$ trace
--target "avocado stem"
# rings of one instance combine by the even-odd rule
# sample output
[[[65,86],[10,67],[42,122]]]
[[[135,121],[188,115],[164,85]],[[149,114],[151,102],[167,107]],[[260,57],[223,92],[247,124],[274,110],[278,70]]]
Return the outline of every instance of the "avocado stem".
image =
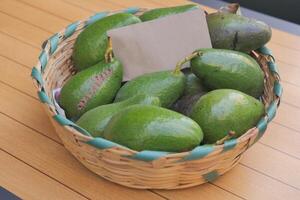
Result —
[[[231,139],[236,133],[235,131],[229,131],[227,135],[221,139],[216,142],[215,144],[217,145],[221,145],[227,140]]]
[[[203,53],[199,50],[194,51],[191,55],[190,55],[186,57],[182,60],[177,63],[174,71],[173,72],[173,73],[178,74],[180,72],[182,65],[183,65],[187,62],[198,56],[201,56],[202,54]]]
[[[104,57],[105,55],[105,59],[106,63],[112,62],[113,60],[113,55],[112,42],[110,37],[108,37],[108,44]]]

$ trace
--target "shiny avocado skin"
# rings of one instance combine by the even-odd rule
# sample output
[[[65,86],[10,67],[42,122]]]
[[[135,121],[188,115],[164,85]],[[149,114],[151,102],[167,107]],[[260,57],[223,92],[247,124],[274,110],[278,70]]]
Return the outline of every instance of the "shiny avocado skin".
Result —
[[[203,85],[200,79],[195,75],[191,72],[190,68],[189,67],[186,73],[185,72],[186,80],[186,86],[184,90],[183,95],[172,105],[171,109],[185,115],[189,115],[193,106],[197,101],[200,97],[207,93],[207,90]]]
[[[185,87],[186,81],[184,74],[181,72],[176,73],[172,71],[160,71],[158,72],[150,73],[139,76],[131,80],[121,87],[116,96],[115,101],[116,102],[122,101],[131,97],[137,94],[146,94],[152,96],[157,96],[160,100],[163,107],[169,107],[181,96],[183,92]]]
[[[202,131],[198,124],[191,119],[183,115],[173,111],[156,106],[146,105],[134,105],[125,109],[113,116],[104,131],[104,138],[125,146],[136,151],[149,150],[159,151],[176,152],[188,151],[199,145],[203,137]]]
[[[59,103],[61,107],[65,110],[67,117],[73,120],[77,120],[82,114],[91,109],[104,104],[110,103],[113,99],[119,88],[120,88],[123,74],[122,64],[116,58],[112,62],[108,63],[104,62],[100,62],[93,66],[76,74],[63,86],[59,99]],[[84,106],[79,102],[82,102],[86,105]]]
[[[189,5],[184,5],[180,6],[172,7],[161,8],[153,9],[144,13],[139,17],[143,22],[152,20],[163,17],[170,15],[181,13],[194,9],[198,8],[198,6],[193,4],[187,4]]]
[[[91,110],[90,110],[81,116],[80,119],[75,123],[78,125],[88,131],[92,136],[97,137],[103,137],[103,132],[105,128],[112,116],[124,109],[132,105],[138,104],[153,105],[160,106],[160,102],[158,98],[157,97],[153,97],[142,94],[140,94],[118,103],[115,103],[99,106]]]
[[[139,18],[131,14],[127,13],[117,13],[106,17],[99,20],[89,26],[83,31],[81,32],[76,41],[74,47],[73,55],[72,56],[75,68],[78,70],[82,70],[95,64],[99,62],[104,59],[104,55],[108,45],[108,40],[107,31],[111,29],[129,25],[141,22]]]
[[[207,20],[208,26],[213,48],[224,49],[230,49],[239,51],[248,52],[252,50],[256,50],[266,44],[271,38],[272,33],[271,29],[268,25],[263,22],[257,20],[234,14],[230,13],[215,13],[207,15]]]
[[[204,133],[204,143],[212,144],[226,136],[231,130],[237,133],[233,136],[236,138],[240,136],[246,132],[246,131],[255,126],[265,112],[264,106],[261,102],[254,98],[241,92],[235,90],[227,89],[219,89],[210,92],[200,98],[194,106],[190,117],[198,123],[201,127]]]
[[[246,54],[239,52],[231,50],[211,49],[201,49],[202,55],[191,60],[191,68],[193,73],[202,80],[204,85],[210,89],[219,89],[223,88],[234,89],[241,91],[254,97],[258,97],[263,94],[264,82],[264,74],[259,65],[253,58]]]

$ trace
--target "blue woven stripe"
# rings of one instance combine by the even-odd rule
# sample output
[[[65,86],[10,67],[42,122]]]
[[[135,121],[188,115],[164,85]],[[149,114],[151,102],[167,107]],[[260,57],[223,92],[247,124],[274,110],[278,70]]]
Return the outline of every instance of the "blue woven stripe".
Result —
[[[268,48],[265,46],[262,47],[258,49],[257,50],[261,53],[267,55],[272,55],[272,51]]]
[[[93,139],[87,142],[87,144],[89,144],[97,148],[102,149],[113,148],[111,147],[121,146],[115,143],[102,138],[93,138]]]
[[[210,172],[206,174],[203,175],[203,177],[207,182],[211,182],[215,180],[219,177],[219,175],[217,171],[213,171],[211,172]]]
[[[47,64],[47,56],[45,51],[43,50],[40,55],[39,58],[42,68],[42,72],[43,72]]]
[[[54,34],[50,39],[49,37],[50,45],[50,53],[53,54],[57,48],[59,40],[58,34]]]
[[[269,106],[267,110],[268,122],[269,122],[275,117],[277,109],[277,104],[273,101]]]
[[[52,117],[61,125],[64,126],[71,126],[83,134],[89,136],[91,136],[88,132],[74,123],[66,118],[60,115],[56,115]]]
[[[38,95],[40,100],[42,101],[40,102],[51,104],[51,102],[49,98],[45,92],[43,91],[38,91]]]
[[[147,150],[136,153],[134,156],[131,157],[138,160],[147,161],[152,161],[160,158],[170,153],[166,152],[154,151],[145,151]]]
[[[236,145],[237,143],[237,139],[232,139],[224,142],[223,152],[233,149]]]
[[[258,122],[259,123],[255,126],[258,128],[260,134],[263,134],[267,128],[268,123],[267,119],[263,118]]]
[[[270,71],[277,74],[279,73],[278,68],[276,64],[277,63],[272,62],[268,62],[268,66]]]
[[[32,70],[31,74],[32,78],[34,78],[39,84],[43,86],[43,81],[41,73],[38,71],[36,67],[33,67]]]
[[[128,13],[134,14],[138,12],[140,9],[137,7],[132,7],[128,8],[124,10],[123,11],[123,12]]]
[[[67,26],[64,33],[64,37],[67,38],[71,36],[76,30],[78,25],[79,25],[79,22],[77,21]]]
[[[89,18],[90,19],[86,22],[86,26],[87,26],[93,23],[98,20],[103,18],[108,15],[109,12],[101,12],[97,13]]]
[[[204,146],[199,146],[195,148],[191,151],[189,155],[188,155],[182,160],[196,160],[202,158],[206,156],[214,150],[213,145],[202,145]]]
[[[276,96],[281,97],[282,95],[283,89],[281,84],[277,81],[275,81],[274,84],[274,94],[275,92]]]

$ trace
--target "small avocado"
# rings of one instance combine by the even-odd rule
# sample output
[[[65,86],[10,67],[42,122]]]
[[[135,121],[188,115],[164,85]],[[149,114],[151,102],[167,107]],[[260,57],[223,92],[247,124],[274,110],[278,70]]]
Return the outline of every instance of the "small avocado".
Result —
[[[169,7],[153,9],[149,11],[147,11],[140,16],[140,18],[143,22],[152,20],[163,17],[170,15],[181,13],[194,9],[198,8],[198,6],[194,4],[189,4],[180,6],[173,7]]]
[[[254,59],[248,55],[244,53],[231,50],[219,49],[200,49],[201,55],[191,60],[191,67],[192,71],[196,76],[200,78],[205,86],[210,89],[223,89],[221,88],[235,89],[243,92],[257,98],[262,94],[264,87],[264,74],[258,63]]]
[[[154,97],[148,96],[144,94],[139,94],[121,102],[115,103],[99,106],[91,110],[90,110],[81,116],[80,119],[75,123],[77,124],[81,127],[88,131],[92,136],[97,137],[102,137],[104,128],[105,128],[112,116],[124,109],[132,105],[138,104],[153,105],[160,106],[160,102],[158,98],[159,97]]]
[[[158,71],[160,72],[155,72],[141,75],[131,80],[123,85],[118,92],[116,96],[115,101],[116,102],[122,101],[131,97],[137,94],[146,94],[150,96],[155,96],[159,98],[162,105],[162,107],[170,107],[182,94],[184,90],[186,81],[184,75],[181,71],[177,72],[171,71]]]
[[[80,33],[74,45],[74,50],[72,56],[75,68],[80,71],[91,66],[96,64],[104,59],[104,55],[108,46],[108,40],[107,31],[116,28],[133,24],[141,22],[139,18],[129,13],[118,13],[106,17],[99,20],[89,26],[84,30]]]
[[[230,49],[244,52],[248,52],[252,50],[255,50],[265,45],[271,38],[272,33],[270,26],[269,26],[263,22],[243,16],[230,13],[223,13],[220,12],[207,15],[207,20],[208,26],[213,48],[224,49]]]
[[[100,62],[93,66],[74,75],[62,88],[59,100],[60,105],[66,112],[67,117],[73,120],[77,120],[82,114],[91,109],[104,104],[110,103],[114,97],[121,85],[123,73],[122,64],[116,59],[112,60],[114,61],[108,63],[104,62]]]
[[[199,145],[203,137],[202,131],[199,125],[191,119],[183,115],[173,111],[159,107],[150,105],[133,105],[115,114],[109,122],[104,131],[104,138],[125,146],[136,151],[148,150],[174,152],[179,152],[188,151]]]
[[[184,68],[186,79],[186,86],[184,90],[183,95],[172,105],[171,109],[185,115],[189,115],[193,106],[197,101],[200,97],[207,93],[207,89],[202,84],[200,79],[191,72],[190,68],[186,68],[185,70]]]
[[[246,131],[255,126],[265,112],[263,103],[256,99],[246,94],[236,90],[228,89],[217,89],[219,90],[214,90],[201,97],[198,101],[194,106],[190,115],[190,117],[198,123],[201,127],[204,133],[204,143],[212,144],[223,138],[228,134],[233,131],[235,133],[234,136],[236,138],[240,136],[246,132]]]

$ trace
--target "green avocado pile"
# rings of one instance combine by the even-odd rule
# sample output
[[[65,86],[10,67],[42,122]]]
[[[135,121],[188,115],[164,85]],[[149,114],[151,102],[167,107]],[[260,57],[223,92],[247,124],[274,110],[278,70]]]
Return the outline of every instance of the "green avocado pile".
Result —
[[[212,49],[197,49],[185,62],[190,60],[190,67],[182,70],[180,65],[172,70],[155,72],[141,75],[127,82],[123,82],[123,70],[122,63],[112,56],[107,31],[111,29],[151,20],[197,8],[196,4],[175,7],[154,9],[147,12],[138,17],[128,13],[120,13],[111,15],[101,19],[90,25],[80,33],[75,43],[72,58],[77,73],[67,81],[61,90],[58,101],[59,105],[63,108],[68,118],[86,130],[94,137],[101,137],[137,151],[150,150],[172,152],[180,152],[189,151],[200,145],[207,144],[222,144],[226,139],[237,138],[256,125],[265,112],[264,104],[259,100],[263,93],[264,87],[264,74],[259,64],[250,56],[249,52],[265,45],[271,39],[271,30],[269,26],[262,22],[235,14],[219,12],[207,15],[207,21],[213,47]]]

